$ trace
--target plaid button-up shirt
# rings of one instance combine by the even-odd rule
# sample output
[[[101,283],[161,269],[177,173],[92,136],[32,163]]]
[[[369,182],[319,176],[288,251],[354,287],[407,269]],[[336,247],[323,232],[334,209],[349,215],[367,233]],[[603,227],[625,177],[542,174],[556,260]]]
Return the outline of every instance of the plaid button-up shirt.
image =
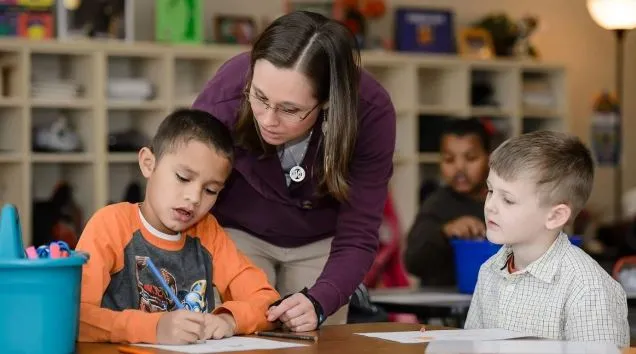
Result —
[[[618,347],[628,347],[630,342],[630,333],[627,318],[627,304],[626,295],[621,285],[616,281],[588,255],[581,249],[571,244],[567,236],[562,232],[547,252],[523,270],[510,274],[507,268],[507,261],[512,251],[510,247],[504,246],[492,257],[481,266],[477,284],[464,328],[501,328],[543,338],[578,341],[602,341],[615,343]]]

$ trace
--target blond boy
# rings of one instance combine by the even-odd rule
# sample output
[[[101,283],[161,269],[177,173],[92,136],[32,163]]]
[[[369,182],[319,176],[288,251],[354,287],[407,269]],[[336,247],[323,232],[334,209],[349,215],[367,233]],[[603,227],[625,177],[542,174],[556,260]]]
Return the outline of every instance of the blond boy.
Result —
[[[465,328],[502,328],[544,338],[578,341],[599,341],[610,342],[622,347],[629,346],[626,295],[621,286],[590,257],[579,248],[572,245],[563,230],[565,224],[577,215],[587,201],[591,192],[594,172],[593,160],[587,148],[576,138],[558,132],[538,131],[510,139],[497,148],[490,156],[487,199],[484,207],[488,240],[504,245],[497,253],[482,265]]]

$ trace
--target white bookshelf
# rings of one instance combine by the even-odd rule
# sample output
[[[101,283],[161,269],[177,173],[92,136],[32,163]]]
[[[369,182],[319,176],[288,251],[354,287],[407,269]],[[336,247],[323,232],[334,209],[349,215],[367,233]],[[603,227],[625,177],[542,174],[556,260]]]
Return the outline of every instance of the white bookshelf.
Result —
[[[188,107],[206,82],[226,59],[249,48],[228,45],[188,46],[168,46],[159,44],[100,41],[28,41],[16,39],[1,39],[0,46],[0,202],[18,205],[26,244],[31,242],[32,204],[33,198],[49,198],[54,185],[62,179],[70,182],[86,219],[97,209],[110,202],[122,200],[125,187],[134,180],[144,183],[138,170],[136,152],[109,152],[107,143],[108,133],[134,127],[150,137],[163,117],[175,108]],[[561,65],[508,60],[469,60],[458,57],[376,52],[364,52],[362,65],[383,84],[392,97],[397,113],[397,141],[391,192],[398,209],[404,232],[410,226],[418,209],[420,181],[435,172],[439,157],[435,151],[420,152],[420,125],[427,123],[427,117],[449,116],[454,117],[488,116],[506,129],[507,137],[536,129],[565,129],[568,114],[565,87],[565,70]],[[68,153],[32,152],[32,127],[58,113],[66,115],[81,136],[83,151]],[[153,84],[155,91],[152,97],[145,101],[108,100],[106,89],[109,78],[144,77]],[[33,97],[35,77],[41,83],[60,79],[70,79],[82,86],[81,96],[71,99]],[[554,102],[550,108],[537,108],[523,102],[524,79],[535,75],[547,83]],[[472,107],[470,88],[477,74],[493,86],[493,96],[500,104],[496,107]]]

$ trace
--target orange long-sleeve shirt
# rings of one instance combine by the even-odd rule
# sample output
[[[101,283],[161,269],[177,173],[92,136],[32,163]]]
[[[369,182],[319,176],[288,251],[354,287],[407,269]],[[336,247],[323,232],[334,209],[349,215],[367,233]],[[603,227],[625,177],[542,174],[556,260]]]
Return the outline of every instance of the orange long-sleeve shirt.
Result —
[[[153,233],[145,227],[137,204],[119,203],[104,207],[93,215],[87,224],[75,249],[88,252],[90,257],[82,272],[79,341],[106,342],[156,343],[156,328],[161,314],[177,307],[148,269],[145,261],[149,256],[179,300],[187,309],[215,313],[228,310],[235,318],[237,335],[272,328],[265,315],[268,306],[281,296],[268,282],[265,273],[250,262],[235,246],[212,215],[208,215],[191,228],[182,232],[178,240],[169,240]],[[223,303],[214,307],[213,285],[217,288]]]

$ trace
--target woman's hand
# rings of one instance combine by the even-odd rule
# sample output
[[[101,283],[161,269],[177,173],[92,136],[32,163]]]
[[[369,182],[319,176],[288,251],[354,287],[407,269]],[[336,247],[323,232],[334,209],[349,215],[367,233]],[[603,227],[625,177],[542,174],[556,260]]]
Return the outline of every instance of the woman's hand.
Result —
[[[297,332],[311,331],[316,329],[318,324],[318,320],[315,309],[311,301],[304,295],[300,293],[297,293],[283,300],[279,305],[270,307],[266,314],[268,321],[273,322],[279,319],[283,324],[283,325],[292,331]]]

